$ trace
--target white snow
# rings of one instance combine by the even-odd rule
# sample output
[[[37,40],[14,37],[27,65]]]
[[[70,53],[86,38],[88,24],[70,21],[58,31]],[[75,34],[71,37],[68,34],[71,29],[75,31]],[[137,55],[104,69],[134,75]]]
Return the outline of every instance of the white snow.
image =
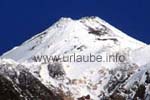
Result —
[[[107,53],[119,53],[126,54],[127,57],[129,52],[130,59],[126,63],[130,64],[131,63],[137,64],[139,66],[143,66],[150,63],[150,54],[149,56],[150,47],[143,43],[135,39],[134,39],[117,29],[101,19],[97,17],[86,17],[78,20],[74,20],[70,18],[62,18],[52,26],[43,32],[33,37],[25,42],[21,45],[3,54],[0,58],[12,59],[19,63],[23,64],[25,66],[39,79],[47,86],[52,85],[58,88],[60,88],[65,92],[69,91],[74,94],[72,95],[76,98],[90,94],[91,97],[95,100],[99,100],[98,97],[102,91],[106,92],[104,88],[105,88],[108,83],[112,76],[109,72],[110,70],[114,70],[117,68],[123,68],[124,63],[108,62],[100,62],[102,63],[96,62],[66,62],[62,63],[64,69],[66,73],[64,80],[59,80],[55,79],[50,76],[48,71],[47,64],[38,63],[33,61],[31,57],[38,55],[46,55],[50,56],[57,55],[70,55],[74,54],[81,55],[88,55],[91,53],[95,55],[102,55],[104,58]],[[133,74],[133,76],[128,79],[126,87],[128,87],[133,84],[134,81],[137,80],[144,79],[143,73],[145,72],[145,68],[144,70]],[[75,79],[74,84],[72,83],[67,84],[68,80],[73,81]],[[35,71],[39,71],[39,77],[34,73]],[[100,31],[105,31],[105,34],[99,32]],[[96,35],[97,31],[98,31],[99,35]],[[63,87],[59,87],[60,83]],[[122,74],[119,71],[118,74]],[[90,33],[91,31],[92,29],[92,33]],[[1,59],[0,62],[1,64]]]

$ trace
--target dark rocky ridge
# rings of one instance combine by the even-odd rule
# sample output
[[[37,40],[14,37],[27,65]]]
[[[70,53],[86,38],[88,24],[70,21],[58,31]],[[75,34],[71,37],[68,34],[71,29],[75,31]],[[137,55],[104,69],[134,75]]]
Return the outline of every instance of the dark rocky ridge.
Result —
[[[0,96],[0,100],[63,100],[60,95],[57,94],[52,91],[46,87],[36,78],[27,70],[25,69],[21,69],[24,68],[22,65],[22,68],[20,69],[15,69],[10,65],[0,65]],[[9,68],[11,67],[11,69]],[[17,74],[18,73],[20,74]]]

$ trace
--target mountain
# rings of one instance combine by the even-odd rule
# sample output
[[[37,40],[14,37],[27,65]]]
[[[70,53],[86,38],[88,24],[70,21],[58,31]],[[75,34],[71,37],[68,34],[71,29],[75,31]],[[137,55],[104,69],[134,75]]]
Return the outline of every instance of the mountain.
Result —
[[[9,89],[10,93],[5,95],[13,94],[17,98],[21,98],[27,100],[42,100],[40,99],[49,100],[72,100],[76,99],[81,100],[123,100],[128,99],[130,100],[139,98],[149,100],[150,95],[149,91],[150,71],[149,64],[150,66],[150,57],[148,52],[150,51],[150,47],[146,44],[137,40],[132,38],[109,24],[103,20],[97,17],[85,17],[78,20],[74,20],[70,18],[62,18],[48,29],[26,41],[21,45],[5,53],[1,56],[0,65],[0,85],[4,87],[11,87],[7,89]],[[1,97],[4,98],[3,93],[0,93]]]
[[[17,47],[2,55],[2,58],[10,58],[15,60],[16,61],[22,61],[29,60],[31,59],[33,55],[39,55],[37,54],[43,55],[47,54],[51,55],[55,54],[55,55],[72,53],[93,52],[95,53],[103,49],[103,50],[112,48],[123,48],[136,49],[140,47],[145,45],[145,44],[134,39],[128,36],[122,32],[118,30],[109,24],[97,17],[87,17],[77,20],[73,20],[69,18],[62,18],[51,27],[46,30],[43,32],[33,37],[27,41],[22,44],[21,46]],[[77,49],[81,47],[83,47],[84,51],[77,50]]]

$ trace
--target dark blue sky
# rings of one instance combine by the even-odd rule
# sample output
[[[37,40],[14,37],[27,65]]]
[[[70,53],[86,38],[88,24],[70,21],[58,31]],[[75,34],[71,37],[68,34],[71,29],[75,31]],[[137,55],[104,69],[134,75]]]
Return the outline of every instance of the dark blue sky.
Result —
[[[150,24],[149,26],[150,20],[150,0],[0,0],[0,55],[15,46],[20,44],[31,37],[32,36],[42,31],[50,26],[55,22],[61,17],[63,16],[67,17],[71,17],[75,19],[86,16],[98,16],[105,20],[114,26],[125,32],[131,36],[147,43],[150,43]]]

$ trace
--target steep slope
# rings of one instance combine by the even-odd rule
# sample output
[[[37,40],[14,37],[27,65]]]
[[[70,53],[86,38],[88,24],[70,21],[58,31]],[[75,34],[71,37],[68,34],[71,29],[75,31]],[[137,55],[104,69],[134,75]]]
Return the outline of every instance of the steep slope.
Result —
[[[78,20],[73,20],[69,18],[62,18],[56,23],[51,27],[43,32],[33,37],[29,40],[24,43],[20,46],[15,48],[8,52],[3,55],[2,54],[2,58],[10,58],[15,60],[16,61],[22,61],[29,60],[35,55],[47,55],[45,54],[54,55],[76,53],[80,53],[84,52],[84,54],[91,52],[95,52],[94,53],[103,51],[102,50],[102,49],[106,51],[108,49],[114,48],[118,50],[118,48],[125,48],[136,49],[140,47],[145,45],[145,44],[134,39],[128,36],[122,32],[118,30],[104,21],[97,17],[88,17]],[[79,50],[82,46],[84,50]]]
[[[125,98],[135,98],[138,96],[135,96],[138,90],[138,87],[134,90],[131,89],[138,80],[140,80],[138,85],[142,85],[145,81],[144,79],[138,77],[145,77],[144,73],[149,70],[149,57],[148,53],[150,48],[145,44],[141,42],[130,37],[99,18],[97,17],[87,17],[77,20],[73,20],[69,18],[62,18],[51,27],[43,32],[33,37],[25,42],[21,45],[7,52],[0,57],[3,59],[12,59],[16,61],[20,65],[25,66],[20,70],[28,70],[28,74],[35,78],[39,83],[38,85],[44,84],[45,87],[41,87],[43,88],[47,87],[51,92],[55,92],[59,94],[62,94],[71,100],[72,98],[82,100],[88,99],[99,100],[106,100],[111,98],[113,100],[125,100]],[[94,62],[86,61],[76,62],[78,61],[70,61],[62,62],[58,61],[63,58],[61,58],[56,61],[46,61],[46,63],[44,58],[40,61],[35,60],[35,56],[56,56],[54,55],[69,56],[74,55],[79,55],[88,56],[91,54],[95,56],[102,55],[103,60],[99,62],[95,61]],[[121,55],[126,58],[123,62],[116,61],[106,61],[107,57],[107,56]],[[145,62],[143,64],[140,58],[141,56]],[[4,72],[1,75],[7,76]],[[141,52],[145,52],[143,56]],[[11,71],[7,72],[11,74]],[[46,89],[42,91],[47,91]],[[144,60],[144,56],[146,59]],[[2,61],[0,64],[4,62]],[[15,68],[17,71],[19,70]]]
[[[0,99],[3,100],[63,100],[60,95],[59,95],[55,93],[49,88],[49,89],[41,83],[41,81],[34,76],[33,75],[30,71],[30,70],[25,67],[25,66],[15,62],[11,60],[0,60],[0,94]]]

